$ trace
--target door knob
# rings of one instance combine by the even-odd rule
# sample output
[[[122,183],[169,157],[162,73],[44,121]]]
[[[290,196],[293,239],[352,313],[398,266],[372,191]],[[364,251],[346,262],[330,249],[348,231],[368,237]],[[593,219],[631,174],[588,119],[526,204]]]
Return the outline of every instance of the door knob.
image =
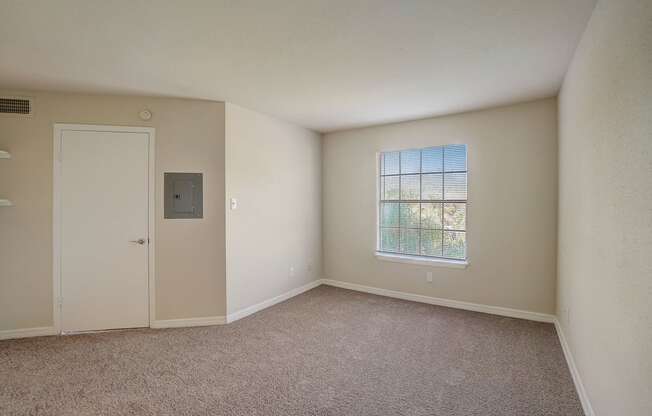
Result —
[[[135,243],[142,245],[145,244],[146,240],[142,238],[141,238],[137,240],[130,240],[130,242]]]

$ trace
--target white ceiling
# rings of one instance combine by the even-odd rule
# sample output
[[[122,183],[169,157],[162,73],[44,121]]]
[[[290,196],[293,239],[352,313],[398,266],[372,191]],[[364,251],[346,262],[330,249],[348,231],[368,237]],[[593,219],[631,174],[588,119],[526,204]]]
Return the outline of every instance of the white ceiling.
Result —
[[[55,0],[0,0],[0,87],[18,89],[157,95],[199,98],[232,102],[321,132],[470,110],[555,95],[559,88],[573,52],[593,8],[595,0],[234,0],[147,0]]]

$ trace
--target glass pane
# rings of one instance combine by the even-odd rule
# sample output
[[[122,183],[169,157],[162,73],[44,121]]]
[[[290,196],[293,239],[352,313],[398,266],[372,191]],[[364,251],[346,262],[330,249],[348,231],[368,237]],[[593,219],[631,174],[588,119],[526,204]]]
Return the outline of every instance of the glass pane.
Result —
[[[399,234],[399,229],[395,228],[381,228],[380,232],[381,236],[381,243],[380,247],[381,251],[398,252]]]
[[[400,228],[419,228],[419,203],[401,203],[400,210]]]
[[[421,230],[421,254],[428,256],[442,256],[442,230]]]
[[[399,176],[388,176],[386,177],[381,177],[381,198],[385,200],[399,200]]]
[[[399,173],[399,152],[388,152],[386,153],[382,153],[381,173],[382,175],[397,174]]]
[[[420,150],[408,150],[406,151],[401,151],[401,174],[420,173],[420,160],[421,154]]]
[[[380,223],[382,227],[399,227],[399,203],[381,203],[380,208],[381,211],[380,216]]]
[[[459,259],[466,259],[466,233],[462,232],[444,231],[444,239],[443,256],[448,258]]]
[[[422,200],[443,200],[443,174],[424,174],[421,179],[422,193]]]
[[[448,145],[444,147],[444,172],[457,171],[467,171],[466,158],[466,145]]]
[[[466,230],[466,203],[448,203],[444,205],[444,228],[454,230]]]
[[[444,176],[444,194],[445,200],[467,200],[467,173],[445,173]]]
[[[420,175],[408,175],[404,176],[400,176],[401,180],[401,199],[406,200],[418,200],[420,196]]]
[[[418,254],[419,246],[419,230],[411,229],[401,229],[400,236],[401,239],[400,244],[400,249],[401,253],[410,254]]]
[[[433,172],[443,172],[443,147],[431,147],[433,148],[422,149],[422,173]]]
[[[422,203],[421,206],[421,228],[438,229],[442,229],[442,203]]]

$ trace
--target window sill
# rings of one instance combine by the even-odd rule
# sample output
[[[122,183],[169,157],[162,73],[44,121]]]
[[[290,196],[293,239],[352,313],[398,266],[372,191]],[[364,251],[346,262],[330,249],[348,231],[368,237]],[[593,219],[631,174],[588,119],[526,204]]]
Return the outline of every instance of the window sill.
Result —
[[[427,258],[415,256],[403,255],[380,252],[375,252],[375,255],[378,260],[401,263],[412,264],[436,267],[441,267],[463,269],[467,268],[468,264],[468,261],[455,260],[432,258]]]

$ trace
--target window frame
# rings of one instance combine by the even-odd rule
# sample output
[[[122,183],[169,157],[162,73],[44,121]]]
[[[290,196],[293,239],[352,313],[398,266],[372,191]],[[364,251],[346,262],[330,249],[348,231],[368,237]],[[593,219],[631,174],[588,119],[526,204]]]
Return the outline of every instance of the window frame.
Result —
[[[384,150],[376,153],[376,237],[375,255],[378,259],[403,263],[431,265],[440,265],[458,268],[465,268],[469,262],[468,242],[469,191],[468,186],[469,179],[468,152],[468,145],[463,143],[450,143],[445,144],[395,150]],[[466,177],[465,187],[466,191],[466,199],[445,200],[445,174],[465,173]],[[422,230],[440,231],[442,235],[442,256],[421,254],[421,238]],[[444,257],[444,244],[446,232],[464,232],[464,258]],[[463,230],[445,228],[445,204],[464,204],[465,210],[465,221]],[[452,145],[465,146],[465,170],[446,171],[445,148]],[[442,174],[442,192],[441,199],[423,200],[423,175]],[[433,228],[422,228],[422,204],[441,204],[441,229]],[[442,148],[442,167],[441,172],[423,172],[423,151],[431,148]],[[419,227],[401,227],[401,204],[419,204]],[[419,175],[419,200],[403,199],[401,184],[402,176],[414,176]],[[418,254],[401,252],[401,230],[418,230]],[[384,203],[396,203],[398,207],[398,227],[382,227],[382,209]],[[419,173],[402,173],[402,159],[401,152],[419,151]],[[398,233],[398,251],[390,251],[382,250],[382,229],[396,229]],[[398,199],[384,200],[383,178],[387,177],[398,177]],[[389,153],[398,153],[398,174],[383,174],[383,155]]]

